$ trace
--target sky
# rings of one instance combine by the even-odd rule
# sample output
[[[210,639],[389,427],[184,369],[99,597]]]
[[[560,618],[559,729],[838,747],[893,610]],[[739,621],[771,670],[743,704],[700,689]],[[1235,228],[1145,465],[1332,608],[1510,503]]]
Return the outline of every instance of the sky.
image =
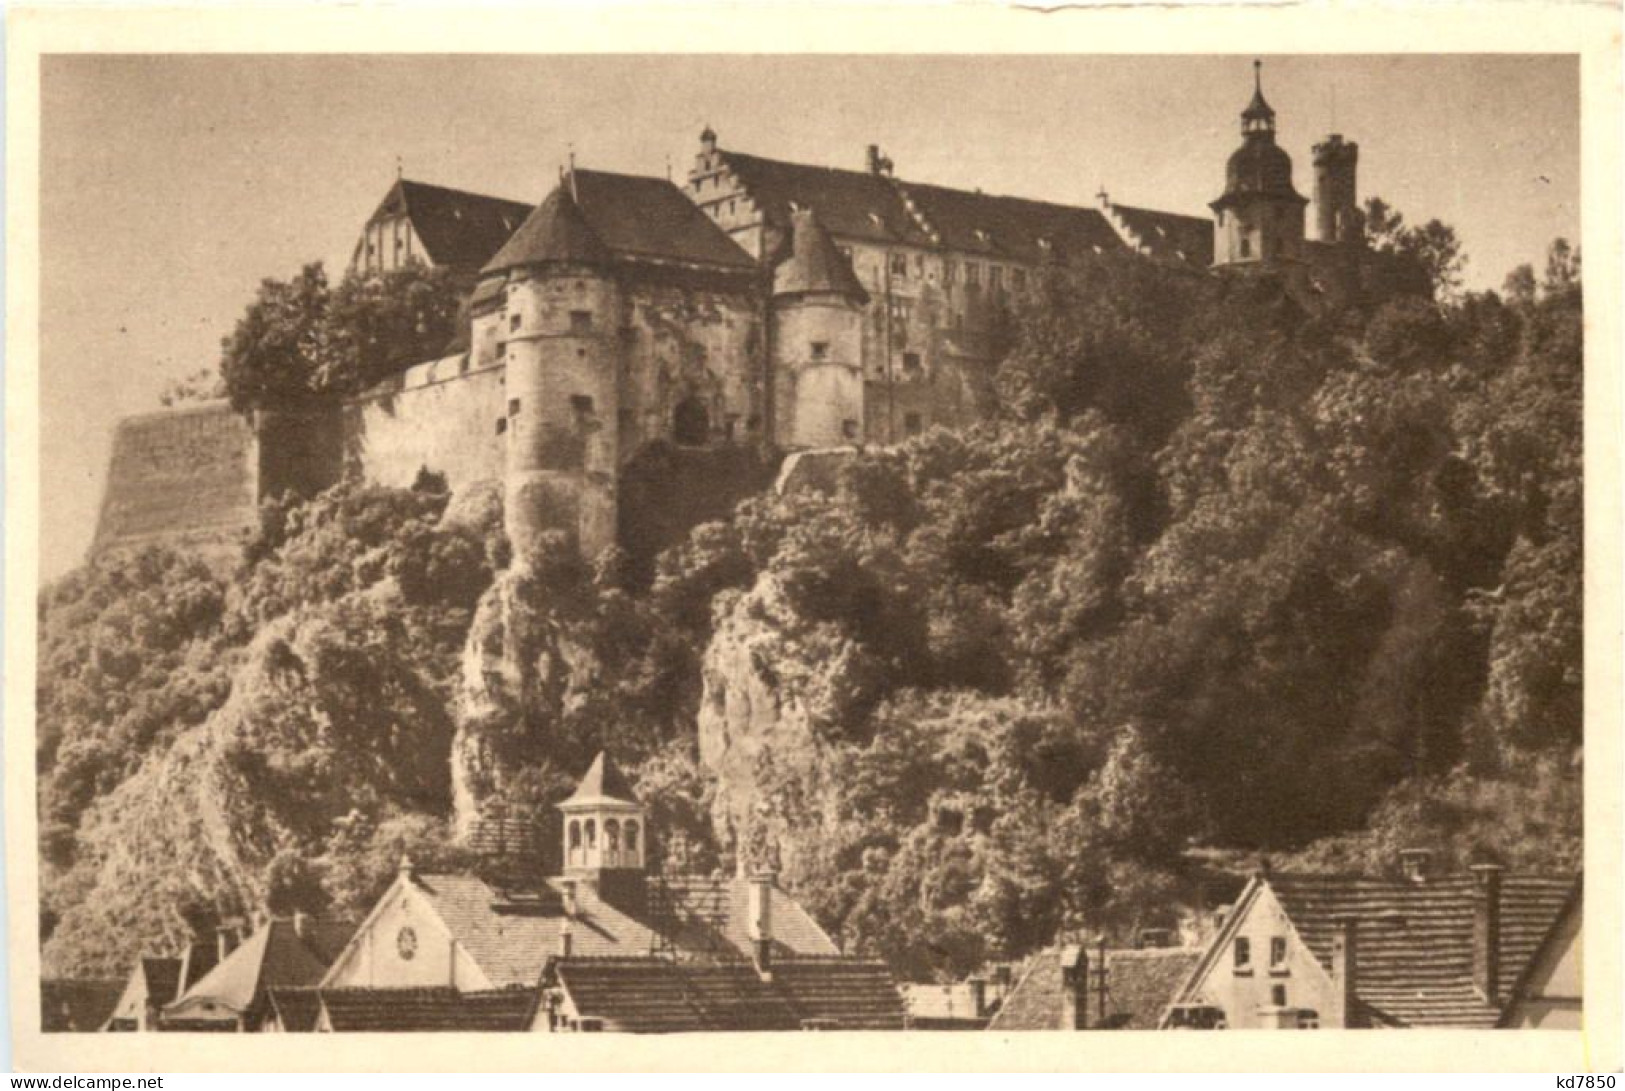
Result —
[[[579,166],[683,179],[706,123],[726,148],[800,162],[862,169],[865,146],[878,143],[904,179],[1087,205],[1102,188],[1121,203],[1200,215],[1222,188],[1225,159],[1239,142],[1238,115],[1251,96],[1251,56],[704,56],[77,55],[44,58],[41,92],[41,571],[48,580],[80,562],[93,534],[116,419],[155,408],[168,382],[218,363],[219,347],[265,277],[286,278],[314,258],[341,274],[364,222],[397,175],[537,203],[572,153]],[[1311,193],[1310,145],[1332,130],[1360,144],[1359,197],[1380,195],[1416,223],[1437,217],[1456,228],[1469,258],[1468,287],[1495,288],[1517,263],[1540,263],[1552,238],[1579,238],[1579,63],[1570,56],[1267,56],[1263,80],[1300,193]]]

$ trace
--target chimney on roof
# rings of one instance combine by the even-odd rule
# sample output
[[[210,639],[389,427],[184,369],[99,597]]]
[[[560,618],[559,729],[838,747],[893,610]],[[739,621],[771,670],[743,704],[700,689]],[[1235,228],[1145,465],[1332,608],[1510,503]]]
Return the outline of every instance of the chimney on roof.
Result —
[[[573,949],[573,932],[571,917],[567,916],[561,923],[558,939],[558,958],[567,959],[571,957]]]
[[[776,878],[772,872],[758,872],[750,881],[749,915],[748,926],[752,945],[753,961],[758,972],[764,980],[771,980],[772,966],[772,892]]]
[[[1399,851],[1401,870],[1406,879],[1415,883],[1422,883],[1427,881],[1432,850],[1423,848],[1410,848]]]
[[[879,175],[891,175],[893,171],[893,163],[890,158],[882,155],[879,146],[871,143],[867,148],[866,165],[869,173]]]
[[[240,940],[240,929],[236,918],[230,918],[223,922],[217,929],[217,951],[218,961],[222,962],[234,951]]]
[[[1475,879],[1473,895],[1473,983],[1478,992],[1492,1005],[1498,1002],[1502,867],[1493,863],[1479,863],[1469,867]]]
[[[575,879],[565,878],[560,881],[563,909],[564,914],[567,920],[573,920],[578,916],[579,908],[577,897],[577,883]]]
[[[1061,999],[1060,1030],[1082,1030],[1087,1028],[1087,1017],[1089,982],[1088,955],[1083,945],[1062,945],[1059,952],[1062,985]]]
[[[1335,1029],[1353,1027],[1357,1001],[1358,973],[1358,918],[1351,915],[1337,918],[1333,923],[1335,930],[1332,949],[1332,988],[1330,1010],[1325,1025]]]

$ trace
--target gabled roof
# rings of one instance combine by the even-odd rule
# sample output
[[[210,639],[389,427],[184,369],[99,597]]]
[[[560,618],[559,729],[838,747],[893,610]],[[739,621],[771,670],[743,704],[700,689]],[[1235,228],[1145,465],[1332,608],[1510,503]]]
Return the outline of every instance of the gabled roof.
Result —
[[[645,1033],[800,1030],[810,1025],[843,1030],[901,1030],[906,1023],[902,999],[883,962],[844,958],[775,960],[766,981],[750,962],[686,963],[654,958],[572,958],[556,961],[552,972],[580,1017],[603,1019],[606,1029]]]
[[[1211,219],[1114,204],[1111,209],[1139,242],[1150,250],[1152,256],[1206,267],[1212,264],[1214,256],[1214,227]]]
[[[1266,879],[1299,935],[1329,973],[1332,945],[1338,921],[1349,916],[1360,920],[1355,978],[1358,997],[1379,1021],[1419,1027],[1492,1027],[1498,1019],[1501,1007],[1482,998],[1472,983],[1475,878],[1468,876],[1433,877],[1423,882],[1363,876],[1277,874]],[[1577,881],[1573,876],[1505,874],[1501,881],[1498,997],[1504,1000],[1561,914]]]
[[[477,269],[489,259],[531,213],[532,205],[402,178],[397,180],[373,214],[368,224],[405,213],[432,263],[456,268]]]
[[[1109,949],[1106,953],[1107,983],[1107,1024],[1124,1029],[1156,1029],[1164,1011],[1200,958],[1201,950],[1192,948]],[[1035,955],[989,1025],[990,1030],[1053,1030],[1061,1028],[1062,1000],[1061,956],[1059,950],[1051,949]],[[1092,1028],[1100,1024],[1098,995],[1091,989],[1086,1023]],[[1091,961],[1099,956],[1097,950],[1086,951]]]
[[[332,1032],[422,1032],[445,1031],[480,1032],[511,1032],[528,1030],[534,1017],[540,993],[534,986],[464,992],[448,986],[421,988],[330,988],[318,990],[319,1002]]]
[[[932,239],[914,220],[893,183],[886,177],[875,173],[796,164],[721,149],[720,158],[744,186],[770,224],[788,231],[793,208],[812,209],[826,229],[836,236],[879,242],[931,246]]]
[[[757,268],[748,254],[693,204],[673,183],[664,179],[578,169],[564,179],[484,267],[486,274],[533,263],[558,262],[600,264],[616,260],[671,262],[749,272]]]
[[[1123,250],[1123,243],[1099,210],[1015,197],[994,195],[910,182],[899,183],[927,223],[937,232],[944,247],[1028,264],[1040,264],[1052,261],[1075,262],[1097,254]]]
[[[41,979],[41,1029],[46,1032],[92,1032],[100,1030],[112,1013],[120,997],[124,983],[116,980],[84,979]]]
[[[867,303],[868,296],[853,271],[850,260],[841,253],[811,209],[793,212],[790,254],[778,265],[774,275],[774,294],[781,295],[824,293],[840,295],[861,303]]]
[[[605,752],[600,751],[570,797],[561,806],[579,806],[606,802],[628,804],[637,804],[636,796],[623,774]]]
[[[752,947],[748,927],[749,882],[740,879],[650,878],[643,905],[612,905],[591,882],[578,884],[577,915],[570,923],[573,952],[579,956],[644,956],[663,948],[702,958],[738,958],[748,956]],[[475,875],[424,874],[411,878],[416,889],[495,987],[535,984],[548,960],[558,954],[565,919],[558,878],[532,891],[500,892]],[[837,955],[838,948],[793,898],[775,887],[770,898],[775,951],[787,955]]]
[[[165,1010],[179,1008],[206,999],[238,1015],[257,1008],[264,1000],[267,988],[282,986],[314,985],[321,979],[336,952],[330,938],[344,926],[330,927],[319,932],[308,923],[305,938],[299,935],[292,920],[274,919],[257,930]]]
[[[272,1011],[284,1032],[314,1032],[321,1008],[319,989],[314,986],[283,986],[269,989],[267,993]]]

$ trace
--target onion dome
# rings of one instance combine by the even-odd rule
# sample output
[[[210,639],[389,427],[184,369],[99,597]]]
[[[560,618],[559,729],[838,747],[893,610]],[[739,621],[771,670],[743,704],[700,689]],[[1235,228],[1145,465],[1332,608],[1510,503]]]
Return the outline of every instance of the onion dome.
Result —
[[[1307,199],[1297,193],[1292,182],[1292,161],[1289,155],[1275,143],[1275,113],[1263,96],[1261,86],[1260,63],[1255,61],[1255,94],[1242,115],[1243,144],[1228,158],[1226,170],[1226,186],[1223,196],[1211,205],[1217,210],[1249,197],[1281,198],[1307,203]]]

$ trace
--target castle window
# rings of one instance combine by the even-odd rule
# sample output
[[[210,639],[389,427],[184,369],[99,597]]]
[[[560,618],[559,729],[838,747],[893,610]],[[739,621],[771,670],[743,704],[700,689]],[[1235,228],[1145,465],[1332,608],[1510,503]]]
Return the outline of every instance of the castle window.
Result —
[[[828,342],[819,342],[810,342],[810,356],[813,361],[822,361],[827,359],[829,346]]]
[[[509,417],[518,416],[521,406],[521,400],[517,398],[509,399],[507,409]]]
[[[965,280],[967,285],[975,285],[979,284],[980,278],[980,267],[977,263],[971,262],[965,263]]]
[[[593,850],[597,848],[596,827],[595,819],[585,819],[583,832],[585,846],[587,850]]]
[[[1240,240],[1240,256],[1246,258],[1251,256],[1251,247],[1250,238],[1244,235]]]
[[[579,416],[588,416],[594,412],[594,401],[591,396],[577,394],[571,396],[570,401],[573,411]]]
[[[854,419],[844,419],[842,422],[842,433],[844,439],[851,440],[856,440],[858,433],[858,422]]]
[[[952,285],[955,281],[955,274],[956,266],[954,262],[946,259],[943,263],[943,268],[942,277],[944,285]]]
[[[623,834],[625,851],[630,855],[636,854],[638,850],[638,824],[632,820],[628,820],[625,824]]]
[[[922,430],[922,421],[920,413],[906,413],[904,419],[905,429],[905,433],[910,436],[918,435]]]
[[[620,848],[620,825],[617,819],[611,818],[606,820],[604,829],[605,839],[605,847],[612,861]]]
[[[570,333],[579,335],[589,333],[592,328],[592,314],[588,311],[570,311]]]
[[[572,820],[568,827],[568,862],[573,863],[580,863],[582,855],[581,849],[582,841],[582,834],[579,820]]]
[[[504,434],[507,430],[508,421],[506,417],[501,417],[496,420],[495,425],[495,432],[499,435]]]
[[[902,253],[894,253],[889,256],[889,263],[890,272],[895,276],[907,278],[907,255]]]
[[[994,265],[990,267],[990,287],[996,290],[1002,288],[1004,270],[1002,266]]]
[[[1234,941],[1233,954],[1233,968],[1236,973],[1251,973],[1251,961],[1250,940],[1246,937],[1239,937]]]
[[[519,313],[510,315],[510,331],[516,331],[520,329],[522,317]]]
[[[921,358],[918,353],[908,352],[903,354],[903,368],[906,376],[916,378],[922,367]]]
[[[709,414],[703,401],[697,397],[691,396],[678,403],[674,412],[673,423],[673,434],[676,444],[688,446],[699,446],[708,443],[710,434]]]

